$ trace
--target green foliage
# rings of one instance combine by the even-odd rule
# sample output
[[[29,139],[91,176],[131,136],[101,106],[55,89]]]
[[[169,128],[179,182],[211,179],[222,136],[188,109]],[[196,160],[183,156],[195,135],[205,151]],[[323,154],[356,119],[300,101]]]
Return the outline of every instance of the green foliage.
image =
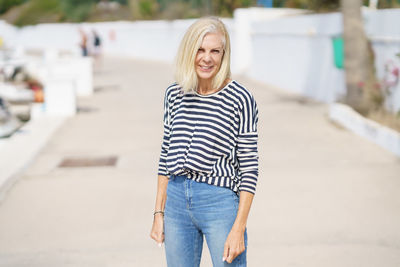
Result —
[[[157,4],[155,1],[151,0],[140,0],[139,3],[139,11],[142,17],[143,18],[147,19],[151,19],[156,13],[157,9]]]
[[[141,19],[152,19],[156,18],[159,12],[159,5],[156,0],[129,0],[129,5],[134,19],[138,20]]]
[[[48,22],[66,21],[77,22],[81,22],[86,20],[90,15],[93,9],[94,5],[98,0],[30,0],[27,4],[22,10],[15,22],[15,24],[19,26]],[[21,1],[26,1],[24,0],[18,0]]]
[[[193,18],[198,17],[205,14],[205,9],[206,11],[208,5],[206,1],[210,0],[157,0],[158,5],[159,9],[159,14],[160,18],[165,19],[174,19]]]
[[[201,16],[201,9],[197,9],[192,7],[189,3],[181,1],[175,1],[170,4],[163,10],[160,11],[160,18],[169,20],[176,19],[178,19],[197,18]]]
[[[227,16],[229,17],[233,15],[233,11],[237,8],[243,8],[256,5],[256,1],[254,0],[214,0],[213,3],[213,14],[216,15]]]
[[[306,9],[308,5],[308,0],[274,0],[273,3],[274,7],[278,7],[295,8],[302,8]]]
[[[233,12],[236,8],[243,8],[257,5],[257,0],[108,0],[111,2],[119,2],[122,6],[128,5],[132,15],[128,15],[129,18],[140,19],[171,19],[194,18],[207,15],[214,15],[226,17],[232,16]],[[26,3],[26,4],[20,7],[21,12],[16,20],[16,25],[22,25],[33,24],[43,22],[50,22],[65,21],[78,22],[102,19],[106,19],[112,17],[118,18],[121,13],[106,13],[109,15],[104,17],[100,11],[95,9],[95,5],[101,0],[0,0],[0,15],[5,12],[14,7]],[[340,7],[340,0],[273,0],[274,7],[299,8],[313,10],[317,12],[321,12],[338,11]],[[400,7],[400,0],[380,0],[377,8],[391,8]],[[368,5],[369,0],[362,0],[364,5]],[[121,8],[127,15],[128,10]]]
[[[334,10],[338,10],[340,6],[340,1],[338,0],[308,0],[308,8],[312,10],[321,11],[327,11]]]
[[[77,22],[85,21],[89,16],[91,12],[96,1],[94,0],[60,0],[60,7],[63,14],[62,20]]]
[[[282,7],[293,8],[308,9],[316,11],[328,11],[337,10],[340,6],[340,0],[274,0],[274,7]]]
[[[25,0],[0,0],[0,14],[2,14],[6,12],[11,8],[15,6],[19,5],[27,1]]]
[[[380,0],[378,3],[378,8],[382,9],[387,8],[399,8],[400,6],[400,0]]]
[[[297,8],[308,9],[316,11],[337,11],[340,7],[340,0],[274,0],[273,3],[274,7],[280,7]],[[378,5],[378,9],[389,8],[400,8],[400,0],[379,0]],[[369,6],[369,0],[362,0],[363,6]]]
[[[194,18],[202,16],[211,15],[215,15],[225,17],[230,17],[233,15],[233,11],[237,8],[243,8],[252,6],[256,6],[257,0],[156,0],[159,4],[160,17],[169,19],[190,18]]]
[[[235,8],[247,7],[256,5],[257,0],[108,0],[111,2],[117,2],[123,5],[128,5],[133,18],[137,20],[140,19],[170,19],[193,18],[208,15],[213,15],[231,17]],[[101,0],[0,0],[0,7],[5,10],[27,1],[27,5],[22,8],[18,17],[15,22],[19,26],[43,22],[49,22],[66,21],[77,22],[88,21],[100,18],[105,18],[100,11],[95,9],[95,5]],[[293,1],[302,1],[300,0],[290,0]]]
[[[15,23],[17,26],[21,26],[31,24],[43,23],[47,22],[51,22],[55,20],[57,21],[60,17],[59,0],[31,0],[28,6],[25,7],[21,12]]]

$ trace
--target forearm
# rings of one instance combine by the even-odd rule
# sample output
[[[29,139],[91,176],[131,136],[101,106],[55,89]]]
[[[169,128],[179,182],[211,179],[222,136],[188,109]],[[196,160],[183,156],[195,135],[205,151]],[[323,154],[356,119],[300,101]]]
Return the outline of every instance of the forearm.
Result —
[[[155,211],[164,211],[166,199],[166,193],[168,182],[168,177],[159,174],[158,178],[157,191],[155,207]],[[152,229],[150,234],[151,238],[155,240],[161,248],[161,246],[164,240],[163,219],[163,213],[155,213],[154,216],[153,224]]]
[[[164,211],[166,199],[166,194],[168,182],[168,176],[158,175],[157,191],[155,207],[155,211]]]
[[[241,191],[240,193],[240,197],[239,206],[236,218],[234,224],[232,228],[234,230],[243,231],[244,233],[247,224],[247,220],[254,196],[254,194],[245,191]]]

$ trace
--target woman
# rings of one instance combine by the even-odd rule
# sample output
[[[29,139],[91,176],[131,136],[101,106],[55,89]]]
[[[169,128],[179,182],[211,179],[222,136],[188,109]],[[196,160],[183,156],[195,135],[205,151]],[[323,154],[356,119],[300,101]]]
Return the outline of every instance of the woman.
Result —
[[[159,165],[157,193],[151,237],[161,246],[164,241],[168,266],[175,267],[184,267],[199,266],[202,250],[204,235],[207,242],[214,266],[246,266],[246,251],[247,241],[246,224],[256,185],[258,173],[257,136],[258,113],[256,103],[251,93],[237,82],[230,79],[230,42],[228,33],[223,23],[218,18],[204,18],[196,21],[187,31],[181,43],[176,60],[176,83],[167,88],[164,103],[164,135]]]

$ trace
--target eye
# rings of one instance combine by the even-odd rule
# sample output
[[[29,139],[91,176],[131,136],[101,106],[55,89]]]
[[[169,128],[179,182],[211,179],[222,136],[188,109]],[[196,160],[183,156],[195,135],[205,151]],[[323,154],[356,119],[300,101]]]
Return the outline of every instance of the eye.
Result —
[[[204,52],[206,51],[202,48],[200,48],[199,47],[198,52]]]
[[[221,51],[217,49],[213,49],[212,52],[212,53],[219,54],[220,52]]]

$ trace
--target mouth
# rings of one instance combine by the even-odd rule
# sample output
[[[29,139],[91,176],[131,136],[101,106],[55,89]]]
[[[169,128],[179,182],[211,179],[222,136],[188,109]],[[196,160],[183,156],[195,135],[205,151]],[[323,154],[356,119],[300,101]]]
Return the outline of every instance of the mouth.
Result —
[[[203,66],[199,65],[200,70],[204,72],[210,72],[213,68],[213,66]]]

